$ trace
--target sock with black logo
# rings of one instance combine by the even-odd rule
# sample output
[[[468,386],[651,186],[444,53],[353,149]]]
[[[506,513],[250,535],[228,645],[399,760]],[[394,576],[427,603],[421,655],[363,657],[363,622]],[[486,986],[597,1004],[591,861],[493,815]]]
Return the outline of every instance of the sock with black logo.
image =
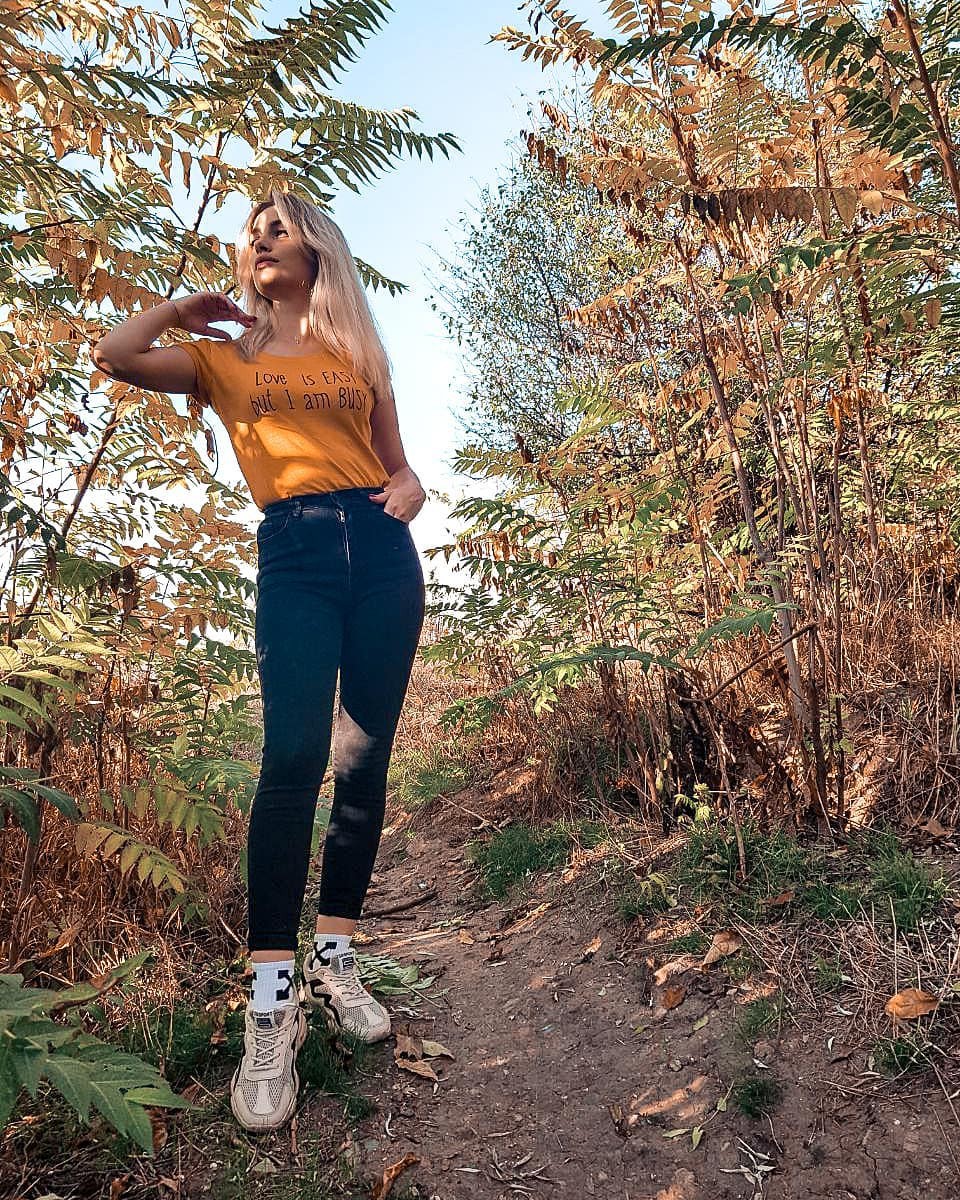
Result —
[[[316,958],[320,965],[331,966],[331,956],[344,954],[350,947],[352,934],[348,933],[341,934],[333,933],[316,933],[314,939]]]
[[[289,1005],[295,1007],[298,1003],[298,995],[293,983],[295,960],[292,958],[273,961],[251,961],[253,976],[250,998],[254,1012],[267,1012]]]

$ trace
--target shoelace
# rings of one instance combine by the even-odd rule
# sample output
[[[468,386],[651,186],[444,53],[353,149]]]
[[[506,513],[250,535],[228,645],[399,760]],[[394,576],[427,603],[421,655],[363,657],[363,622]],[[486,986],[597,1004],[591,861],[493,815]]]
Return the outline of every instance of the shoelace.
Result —
[[[254,1033],[253,1042],[253,1070],[259,1070],[269,1068],[278,1068],[280,1064],[280,1054],[282,1049],[280,1037],[283,1027],[260,1027],[254,1021],[253,1028]]]
[[[337,981],[338,986],[346,1000],[369,1000],[369,996],[359,978],[353,971],[344,975],[334,972],[334,977]]]

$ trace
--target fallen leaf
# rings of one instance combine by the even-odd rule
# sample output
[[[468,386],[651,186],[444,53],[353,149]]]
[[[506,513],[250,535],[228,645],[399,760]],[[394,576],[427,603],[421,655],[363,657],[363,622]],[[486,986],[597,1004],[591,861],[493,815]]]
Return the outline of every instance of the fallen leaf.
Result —
[[[671,977],[676,974],[682,974],[696,964],[696,958],[688,955],[668,961],[653,974],[653,981],[656,986],[661,986]]]
[[[676,1008],[682,1003],[686,996],[686,987],[682,985],[674,985],[667,988],[666,989],[661,1000],[662,1005],[667,1011]]]
[[[458,932],[458,941],[463,944],[474,944],[475,940],[471,934],[465,929],[460,929]]]
[[[913,1019],[928,1015],[936,1010],[939,1005],[939,1000],[929,993],[915,988],[907,988],[897,993],[888,1000],[885,1006],[885,1012],[896,1019]]]
[[[678,1137],[691,1131],[690,1127],[682,1127],[684,1128],[679,1128],[669,1131],[663,1133],[664,1138],[671,1139]]]
[[[932,836],[939,838],[948,838],[952,836],[953,830],[946,827],[935,817],[931,817],[928,821],[923,824],[921,828]]]
[[[734,930],[726,929],[718,932],[714,937],[701,965],[707,967],[723,958],[735,953],[744,946],[743,940]]]
[[[441,1043],[423,1038],[422,1043],[422,1049],[424,1054],[430,1056],[445,1056],[453,1060],[454,1058],[453,1054],[445,1047]]]
[[[394,1183],[401,1173],[409,1167],[420,1163],[420,1158],[413,1154],[408,1152],[403,1158],[390,1165],[383,1171],[381,1179],[375,1183],[371,1189],[371,1200],[385,1200],[392,1188]]]
[[[414,1058],[421,1058],[423,1054],[423,1044],[421,1038],[397,1032],[395,1039],[395,1043],[394,1052],[396,1057],[404,1056]]]
[[[401,1068],[439,1083],[439,1078],[430,1065],[422,1060],[410,1060],[402,1058],[395,1059],[397,1066]]]
[[[699,1126],[695,1126],[691,1132],[692,1149],[696,1149],[700,1142],[703,1136],[703,1128]]]
[[[796,895],[795,889],[789,889],[772,898],[766,899],[763,903],[768,907],[777,907],[785,905],[793,901]]]
[[[697,1031],[707,1025],[709,1020],[709,1016],[704,1015],[693,1024],[692,1029],[693,1031]]]
[[[595,954],[602,944],[602,938],[597,935],[584,950],[581,955],[580,962],[586,962]]]

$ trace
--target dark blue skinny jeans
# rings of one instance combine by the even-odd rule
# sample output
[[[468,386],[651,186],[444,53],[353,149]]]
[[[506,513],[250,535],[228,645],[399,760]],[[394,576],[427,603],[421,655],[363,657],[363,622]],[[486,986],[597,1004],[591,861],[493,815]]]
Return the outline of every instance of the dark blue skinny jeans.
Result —
[[[333,707],[338,670],[341,687],[334,746],[334,799],[324,847],[317,911],[327,916],[358,919],[370,880],[384,822],[387,766],[423,623],[425,591],[422,568],[408,525],[367,497],[383,489],[373,486],[302,495],[267,504],[257,532],[258,559],[255,641],[263,704],[264,741],[259,781],[251,811],[248,838],[248,950],[295,950],[308,873],[312,833],[320,786],[328,764],[333,730]]]

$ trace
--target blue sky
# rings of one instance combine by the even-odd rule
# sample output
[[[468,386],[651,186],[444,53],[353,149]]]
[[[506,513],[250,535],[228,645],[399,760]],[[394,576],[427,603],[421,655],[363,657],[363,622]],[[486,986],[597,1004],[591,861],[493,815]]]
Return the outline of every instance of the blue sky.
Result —
[[[392,361],[401,433],[410,463],[427,490],[442,490],[455,499],[460,490],[447,466],[459,434],[453,415],[461,403],[462,378],[455,343],[448,342],[442,323],[425,299],[433,290],[425,272],[437,270],[437,256],[456,257],[459,215],[470,212],[484,186],[494,184],[506,165],[519,154],[518,132],[530,126],[529,107],[539,113],[540,92],[548,98],[576,79],[572,67],[547,72],[489,37],[505,25],[528,28],[523,12],[506,0],[452,3],[448,0],[394,0],[394,11],[381,30],[359,50],[358,60],[342,73],[335,93],[365,105],[387,109],[412,108],[418,115],[420,132],[455,134],[463,152],[402,161],[357,195],[343,188],[331,210],[356,255],[410,288],[402,297],[371,293],[371,303]],[[450,505],[431,498],[410,527],[419,550],[449,540],[445,518]],[[226,203],[204,230],[233,241],[247,208],[240,198]],[[573,0],[566,6],[602,37],[612,34],[601,0]],[[239,479],[231,449],[222,428],[217,428],[221,473]],[[272,10],[270,23],[295,8],[284,4]],[[225,326],[237,337],[239,327]]]

